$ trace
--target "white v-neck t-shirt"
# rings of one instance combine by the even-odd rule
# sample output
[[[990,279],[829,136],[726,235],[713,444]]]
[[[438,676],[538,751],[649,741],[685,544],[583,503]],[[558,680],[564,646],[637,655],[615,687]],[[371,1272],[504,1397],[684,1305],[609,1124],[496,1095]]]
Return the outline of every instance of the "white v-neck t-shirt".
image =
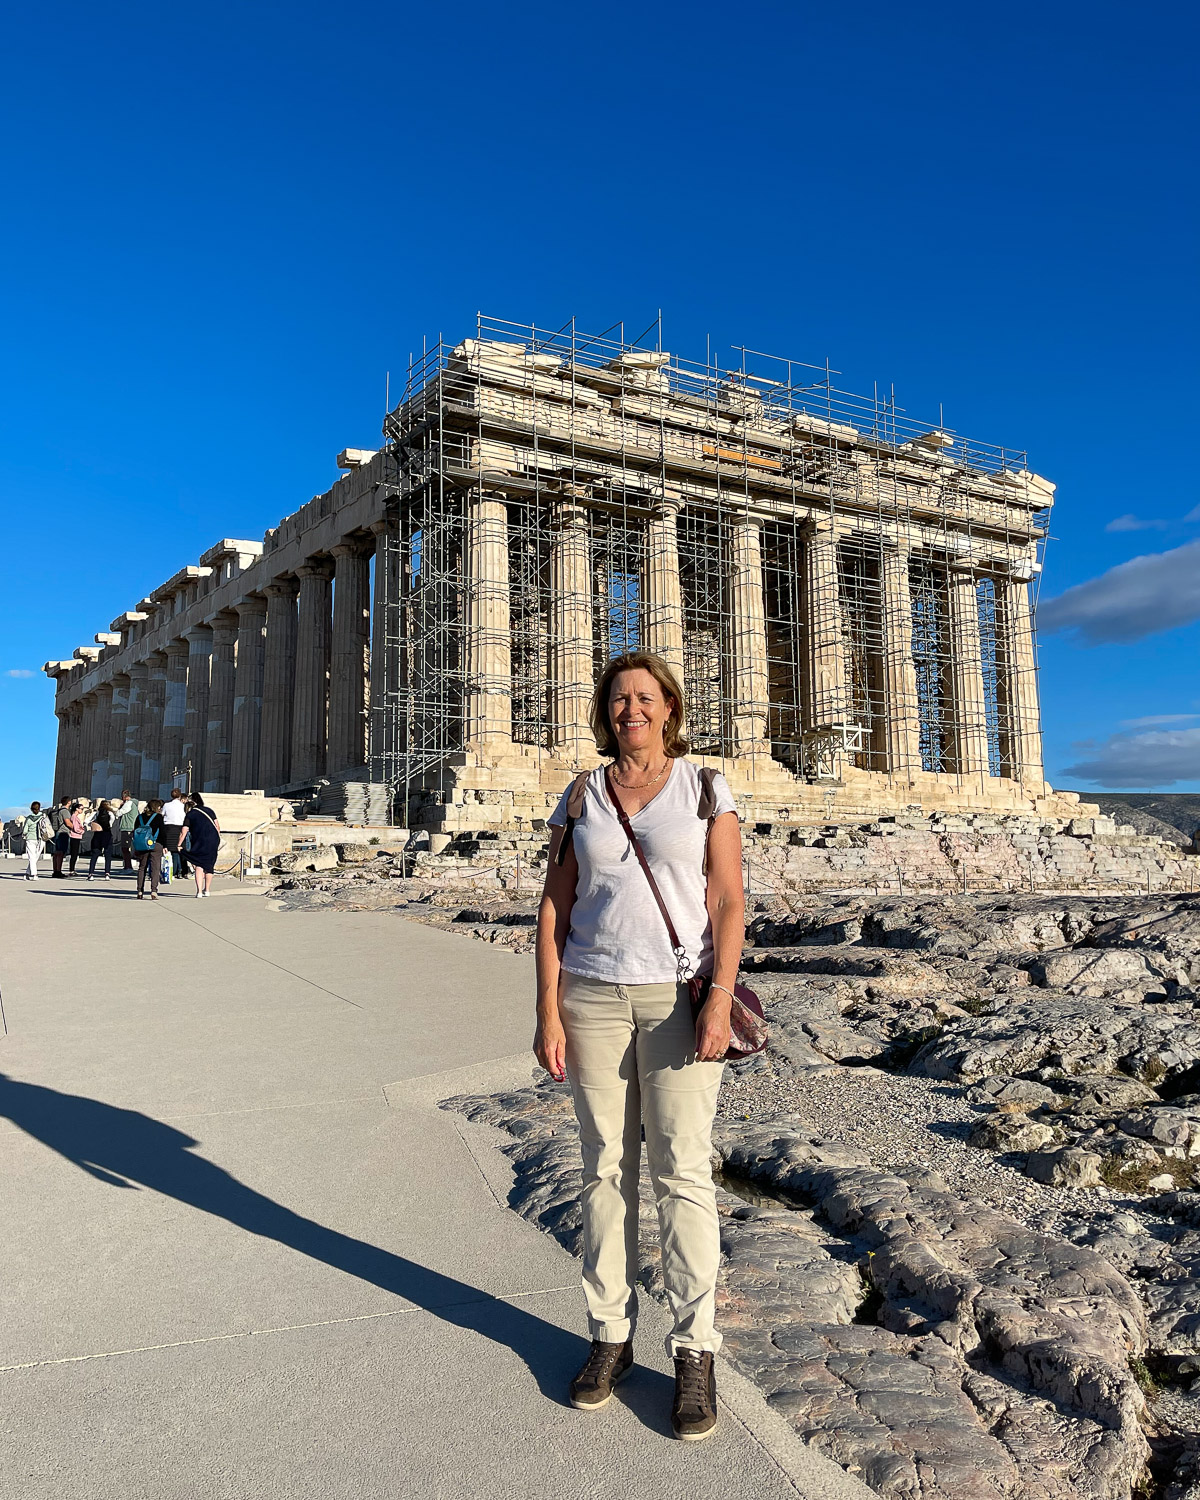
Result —
[[[606,791],[603,768],[596,769],[588,779],[582,812],[574,828],[573,845],[580,870],[562,962],[569,973],[617,984],[670,983],[678,978],[678,968],[661,912]],[[711,970],[712,938],[703,865],[708,822],[697,815],[702,785],[697,767],[683,759],[675,759],[663,789],[629,820],[652,870],[687,956],[688,975]],[[719,772],[713,779],[714,816],[737,810],[726,780]],[[548,822],[564,827],[569,786]]]

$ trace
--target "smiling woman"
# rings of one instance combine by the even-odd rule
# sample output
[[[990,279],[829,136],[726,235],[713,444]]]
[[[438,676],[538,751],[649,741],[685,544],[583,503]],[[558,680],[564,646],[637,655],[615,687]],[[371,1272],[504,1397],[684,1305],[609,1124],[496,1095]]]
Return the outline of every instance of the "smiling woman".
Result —
[[[714,775],[708,818],[698,816],[704,782],[685,754],[683,689],[665,660],[635,651],[610,661],[592,699],[589,717],[600,752],[614,759],[567,789],[550,819],[554,834],[537,935],[537,1058],[554,1078],[570,1078],[583,1148],[584,1282],[593,1348],[569,1391],[573,1406],[587,1411],[607,1404],[614,1383],[631,1369],[637,1309],[636,1254],[642,1131],[659,1211],[664,1280],[675,1323],[667,1345],[677,1373],[672,1428],[686,1442],[705,1438],[716,1428],[714,1356],[722,1341],[714,1326],[719,1234],[711,1169],[711,1130],[730,1033],[731,1005],[742,943],[744,918],[740,838],[734,800],[723,777]],[[636,836],[679,938],[676,950],[632,846]],[[712,975],[709,998],[693,1021],[687,975]]]

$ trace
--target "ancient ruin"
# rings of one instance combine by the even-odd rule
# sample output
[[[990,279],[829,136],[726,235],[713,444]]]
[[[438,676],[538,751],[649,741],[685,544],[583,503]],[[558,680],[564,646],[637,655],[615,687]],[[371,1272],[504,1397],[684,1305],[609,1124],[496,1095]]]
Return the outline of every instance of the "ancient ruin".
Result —
[[[598,668],[611,654],[637,645],[657,650],[684,674],[694,754],[722,766],[752,817],[816,825],[894,813],[993,813],[1070,817],[1078,799],[1054,794],[1043,777],[1030,586],[1040,568],[1054,486],[1029,470],[1025,455],[908,420],[891,396],[858,397],[837,389],[832,371],[740,350],[736,368],[689,363],[616,330],[597,338],[480,318],[473,338],[434,346],[412,362],[403,401],[387,416],[380,450],[344,450],[341,479],[255,542],[223,539],[46,672],[57,679],[58,750],[55,793],[158,795],[184,781],[207,792],[301,792],[322,780],[374,785],[357,796],[398,823],[438,831],[525,827],[542,818],[573,770],[596,761],[585,712]]]

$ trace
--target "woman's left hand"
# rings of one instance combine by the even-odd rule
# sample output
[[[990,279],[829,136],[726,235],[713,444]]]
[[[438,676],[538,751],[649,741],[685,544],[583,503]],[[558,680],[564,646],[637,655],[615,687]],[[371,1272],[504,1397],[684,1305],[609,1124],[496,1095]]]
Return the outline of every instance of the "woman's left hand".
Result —
[[[732,1001],[721,991],[710,991],[709,998],[701,1009],[696,1019],[696,1061],[719,1061],[724,1058],[730,1044],[731,1036],[730,1018]]]

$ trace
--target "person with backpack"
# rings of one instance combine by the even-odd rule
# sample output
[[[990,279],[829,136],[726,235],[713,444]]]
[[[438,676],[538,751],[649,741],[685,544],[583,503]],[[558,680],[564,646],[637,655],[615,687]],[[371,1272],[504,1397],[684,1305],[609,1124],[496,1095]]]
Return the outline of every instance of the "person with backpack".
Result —
[[[674,1321],[666,1347],[675,1369],[672,1432],[685,1442],[706,1439],[716,1428],[714,1358],[722,1340],[713,1323],[720,1256],[719,1228],[711,1164],[711,1133],[735,1004],[734,988],[745,934],[740,835],[735,801],[724,778],[685,760],[683,691],[674,670],[656,654],[637,651],[610,660],[593,697],[588,717],[599,748],[613,763],[576,778],[551,816],[550,860],[538,917],[536,1057],[552,1078],[570,1080],[583,1154],[583,1277],[592,1349],[570,1388],[571,1405],[588,1412],[608,1404],[614,1384],[631,1369],[637,1308],[639,1188],[642,1130],[658,1209],[663,1279]],[[696,1015],[686,980],[705,975]]]
[[[25,878],[29,880],[38,880],[38,863],[47,844],[53,837],[53,829],[48,815],[42,812],[40,801],[33,801],[30,806],[30,813],[21,820],[21,829],[27,857],[27,872]]]
[[[50,818],[53,833],[52,856],[52,878],[67,878],[63,869],[64,860],[69,850],[70,835],[67,825],[71,798],[63,795],[58,805],[51,809]]]
[[[189,861],[194,872],[197,900],[207,897],[210,893],[220,841],[219,823],[212,811],[205,806],[202,795],[197,791],[189,797],[185,825],[189,841]]]
[[[156,798],[148,799],[145,809],[135,819],[132,834],[132,847],[138,862],[137,869],[137,899],[142,901],[148,872],[150,880],[150,899],[156,902],[162,864],[162,852],[161,839],[164,824],[161,815],[162,801]]]

